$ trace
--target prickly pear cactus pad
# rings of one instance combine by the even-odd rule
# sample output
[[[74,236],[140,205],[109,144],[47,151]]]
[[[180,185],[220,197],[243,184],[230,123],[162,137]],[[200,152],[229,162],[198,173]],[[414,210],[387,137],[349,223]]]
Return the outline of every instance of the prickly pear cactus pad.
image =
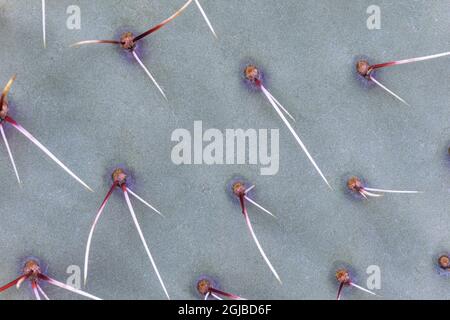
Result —
[[[13,287],[0,293],[0,300],[34,299],[38,285],[52,299],[82,299],[87,298],[52,282],[49,277],[103,299],[214,299],[216,294],[224,298],[271,299],[386,299],[450,299],[449,259],[450,231],[450,44],[445,40],[449,35],[448,1],[400,1],[194,0],[45,0],[9,0],[0,0],[0,90],[6,87],[0,105],[0,180],[0,287],[33,269],[18,291]]]

